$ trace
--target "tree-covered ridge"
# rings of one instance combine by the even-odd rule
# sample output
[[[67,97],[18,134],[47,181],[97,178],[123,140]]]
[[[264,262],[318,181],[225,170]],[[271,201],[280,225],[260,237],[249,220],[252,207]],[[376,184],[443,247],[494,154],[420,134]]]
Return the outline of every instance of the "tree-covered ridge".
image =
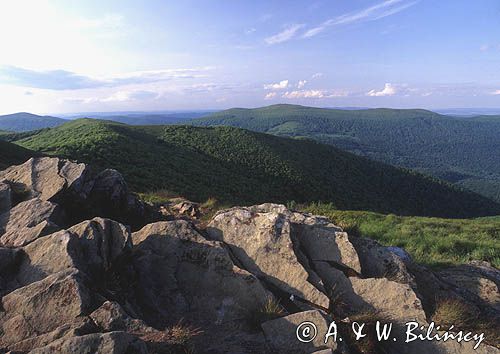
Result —
[[[228,125],[282,136],[307,137],[364,156],[398,166],[415,169],[477,192],[500,202],[500,116],[483,116],[468,118],[451,117],[424,110],[375,109],[363,110],[344,110],[324,109],[290,105],[276,105],[257,109],[233,109],[212,114],[208,117],[195,120],[191,124],[206,126]]]
[[[141,192],[164,189],[195,200],[204,200],[211,197],[233,204],[244,204],[266,202],[285,202],[293,200],[299,202],[322,201],[334,203],[338,208],[388,212],[416,215],[435,215],[455,217],[499,214],[500,206],[480,196],[453,188],[446,184],[418,174],[396,168],[342,151],[334,147],[315,142],[283,138],[230,127],[203,128],[190,126],[133,126],[97,120],[80,119],[56,128],[43,130],[17,141],[20,145],[41,152],[83,161],[100,168],[114,168],[123,173],[134,190]]]

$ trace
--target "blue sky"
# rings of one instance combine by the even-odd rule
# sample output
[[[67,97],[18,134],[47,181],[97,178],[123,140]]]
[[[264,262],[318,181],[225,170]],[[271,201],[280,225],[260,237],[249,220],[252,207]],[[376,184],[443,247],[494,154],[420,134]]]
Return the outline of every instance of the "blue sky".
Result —
[[[29,111],[38,113],[92,111],[137,110],[218,109],[233,107],[255,107],[278,103],[291,103],[327,107],[343,106],[423,108],[472,107],[500,107],[500,2],[493,0],[470,1],[462,0],[359,0],[259,1],[229,0],[137,1],[133,0],[75,1],[16,0],[3,2],[0,14],[0,112]]]

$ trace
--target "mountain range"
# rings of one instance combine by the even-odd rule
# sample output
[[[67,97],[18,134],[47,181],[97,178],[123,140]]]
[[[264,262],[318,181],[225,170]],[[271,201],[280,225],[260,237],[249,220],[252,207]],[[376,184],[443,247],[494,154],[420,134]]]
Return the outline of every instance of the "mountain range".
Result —
[[[210,116],[194,120],[191,124],[199,126],[232,126],[275,135],[312,139],[363,156],[393,165],[416,170],[450,182],[481,194],[498,202],[500,201],[500,116],[454,117],[442,115],[429,111],[417,109],[406,110],[393,109],[344,110],[315,108],[293,105],[275,105],[256,109],[244,109],[238,108],[214,113]]]
[[[340,209],[368,210],[406,215],[422,215],[452,217],[464,217],[500,214],[500,205],[481,196],[455,188],[448,184],[414,172],[397,168],[343,151],[333,146],[306,139],[294,139],[253,132],[233,127],[159,126],[133,126],[101,120],[87,119],[78,119],[54,128],[20,134],[11,139],[16,144],[39,153],[54,155],[90,163],[98,168],[114,168],[121,171],[136,192],[164,190],[199,201],[214,197],[229,204],[244,204],[264,202],[308,202],[315,201],[330,202]]]

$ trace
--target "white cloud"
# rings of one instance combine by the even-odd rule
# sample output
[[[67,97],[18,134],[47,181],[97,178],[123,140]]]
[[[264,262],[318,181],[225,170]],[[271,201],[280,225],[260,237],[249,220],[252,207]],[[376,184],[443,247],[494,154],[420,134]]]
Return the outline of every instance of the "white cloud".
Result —
[[[287,88],[289,84],[289,80],[283,80],[278,83],[276,83],[268,84],[264,85],[264,89],[271,90],[280,90],[285,89]]]
[[[370,91],[365,95],[373,97],[378,97],[391,96],[395,95],[398,91],[398,89],[394,85],[390,83],[386,83],[383,90],[379,91],[373,90]]]
[[[255,28],[250,28],[246,30],[245,29],[245,34],[248,35],[250,35],[257,31],[257,29]]]
[[[408,2],[405,0],[387,0],[373,6],[360,10],[360,11],[348,13],[326,21],[318,26],[308,30],[303,34],[302,38],[309,38],[317,35],[328,28],[343,25],[360,22],[374,21],[400,12],[416,4],[419,0]]]
[[[266,100],[270,100],[276,97],[277,95],[277,93],[275,92],[271,92],[267,94],[266,94],[264,98]]]
[[[289,91],[285,92],[282,96],[283,98],[292,99],[307,98],[320,99],[325,98],[344,97],[348,95],[348,93],[343,91],[337,91],[315,90],[297,90],[295,91]]]
[[[319,72],[314,74],[310,77],[313,79],[319,78],[323,76],[323,73]]]
[[[283,31],[269,37],[265,38],[265,42],[270,45],[276,44],[288,41],[295,37],[296,33],[306,25],[303,24],[293,24],[284,29]]]
[[[494,95],[500,95],[500,89],[496,90],[491,93]]]
[[[306,85],[307,81],[308,80],[300,80],[297,85],[297,88],[301,89],[302,88]]]
[[[108,97],[102,99],[98,99],[97,101],[104,102],[121,102],[141,100],[145,100],[154,99],[158,97],[158,93],[150,91],[140,90],[134,91],[119,91],[112,95]]]

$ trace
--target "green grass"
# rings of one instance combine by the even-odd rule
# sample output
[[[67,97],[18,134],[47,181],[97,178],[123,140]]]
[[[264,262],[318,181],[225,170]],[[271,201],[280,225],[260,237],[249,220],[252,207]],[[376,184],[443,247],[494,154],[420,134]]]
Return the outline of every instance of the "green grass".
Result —
[[[192,124],[200,126],[232,126],[281,136],[304,137],[335,146],[347,151],[397,166],[418,170],[474,191],[500,202],[500,123],[500,117],[453,118],[425,110],[415,109],[404,110],[396,109],[342,110],[316,108],[293,105],[274,105],[267,107],[252,109],[232,109],[215,113],[207,117],[193,120]]]
[[[467,219],[450,219],[388,215],[370,212],[356,211],[340,211],[327,204],[310,204],[299,209],[316,214],[325,215],[349,233],[377,240],[384,245],[403,247],[413,258],[418,263],[433,267],[437,267],[467,263],[472,260],[488,261],[495,267],[500,267],[500,216],[494,217]]]
[[[229,127],[206,128],[189,126],[130,126],[113,122],[88,119],[79,119],[54,128],[17,136],[16,143],[32,150],[86,162],[98,169],[113,168],[121,172],[134,191],[144,193],[162,190],[199,202],[214,196],[221,204],[253,204],[265,202],[285,203],[290,200],[305,203],[315,201],[331,202],[341,209],[367,210],[405,215],[425,215],[455,217],[479,216],[500,214],[500,206],[478,195],[453,188],[449,185],[413,172],[399,169],[340,150],[332,146],[311,141],[286,138]]]

